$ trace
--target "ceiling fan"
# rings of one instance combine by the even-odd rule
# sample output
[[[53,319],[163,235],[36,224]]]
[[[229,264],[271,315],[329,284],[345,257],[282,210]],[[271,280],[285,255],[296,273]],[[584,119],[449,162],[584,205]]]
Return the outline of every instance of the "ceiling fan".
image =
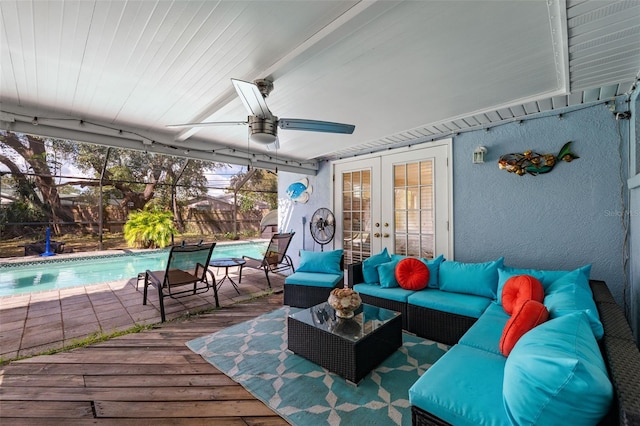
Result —
[[[273,82],[265,79],[261,79],[250,82],[235,79],[231,80],[240,98],[250,115],[246,121],[215,122],[207,122],[167,125],[172,128],[229,125],[249,125],[249,137],[251,141],[267,145],[277,142],[277,131],[278,127],[282,129],[332,133],[352,134],[355,129],[354,125],[315,120],[287,118],[279,118],[271,113],[266,103],[265,99],[273,89]]]

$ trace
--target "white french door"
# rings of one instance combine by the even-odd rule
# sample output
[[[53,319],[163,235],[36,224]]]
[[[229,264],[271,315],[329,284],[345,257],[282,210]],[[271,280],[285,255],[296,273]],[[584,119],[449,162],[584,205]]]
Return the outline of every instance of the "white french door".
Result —
[[[334,162],[334,208],[337,220],[336,235],[338,245],[341,241],[345,253],[345,263],[359,262],[386,247],[391,253],[430,258],[443,254],[452,259],[451,180],[450,170],[448,166],[451,146],[449,141],[424,148],[388,151],[383,155],[348,161]]]

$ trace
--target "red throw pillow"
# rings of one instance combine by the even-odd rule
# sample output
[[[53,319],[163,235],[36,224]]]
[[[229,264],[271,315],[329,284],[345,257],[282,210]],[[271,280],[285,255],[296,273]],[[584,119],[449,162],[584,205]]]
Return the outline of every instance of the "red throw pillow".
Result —
[[[420,290],[425,288],[429,282],[430,274],[428,266],[423,262],[415,258],[405,258],[398,262],[395,269],[395,276],[398,283],[403,289],[412,290]]]
[[[528,300],[521,304],[519,308],[505,325],[500,341],[499,346],[501,353],[507,357],[519,339],[527,332],[548,319],[549,313],[546,307],[540,302],[533,300]]]
[[[502,305],[505,312],[511,315],[518,309],[519,305],[528,300],[534,300],[542,303],[544,299],[544,289],[539,280],[532,276],[528,275],[518,275],[510,278],[505,282],[502,293]]]

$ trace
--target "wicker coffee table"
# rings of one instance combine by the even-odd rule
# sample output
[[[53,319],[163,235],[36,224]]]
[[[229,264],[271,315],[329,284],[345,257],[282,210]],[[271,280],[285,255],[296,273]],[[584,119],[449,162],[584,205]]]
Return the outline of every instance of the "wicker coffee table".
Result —
[[[356,384],[373,369],[399,348],[402,344],[402,321],[400,313],[386,309],[364,304],[359,309],[354,317],[348,320],[337,318],[334,309],[326,302],[290,315],[288,319],[288,348],[293,352],[339,375],[352,383]]]

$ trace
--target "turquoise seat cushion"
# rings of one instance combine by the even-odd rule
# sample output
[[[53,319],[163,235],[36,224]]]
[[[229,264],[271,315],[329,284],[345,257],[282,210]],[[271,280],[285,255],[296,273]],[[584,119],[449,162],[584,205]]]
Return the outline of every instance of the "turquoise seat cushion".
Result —
[[[395,277],[395,268],[400,261],[411,256],[393,254],[390,261],[378,266],[380,285],[384,287],[398,287],[399,285]],[[427,287],[432,288],[439,288],[439,272],[440,266],[445,259],[443,255],[441,255],[434,259],[416,258],[426,264],[429,269],[430,276]]]
[[[447,292],[436,289],[424,289],[408,296],[407,303],[422,307],[475,318],[479,318],[492,301],[488,298],[474,295]]]
[[[538,279],[542,284],[545,291],[553,282],[572,271],[564,270],[548,270],[526,269],[517,268],[506,266],[503,267],[498,269],[498,284],[497,297],[498,303],[502,304],[502,292],[505,284],[508,279],[514,276],[521,275],[529,275]],[[590,276],[591,265],[589,264],[577,269],[583,271],[587,278]]]
[[[444,291],[481,296],[496,300],[498,283],[498,268],[502,267],[504,258],[502,257],[494,261],[479,263],[466,263],[454,261],[445,261],[440,265],[439,276],[439,288]]]
[[[512,424],[561,425],[569,424],[584,425],[595,425],[607,413],[612,402],[613,391],[598,344],[594,337],[587,316],[582,312],[576,312],[548,321],[532,329],[521,337],[506,360],[504,371],[504,407]]]
[[[344,276],[343,274],[312,273],[308,272],[300,272],[298,271],[285,278],[285,285],[297,285],[317,287],[321,287],[332,288],[343,282]]]
[[[583,270],[577,269],[563,276],[555,281],[546,289],[545,294],[544,304],[549,311],[549,318],[555,318],[578,311],[584,312],[589,320],[594,335],[598,340],[602,338],[604,331],[588,280]]]
[[[366,259],[362,263],[362,271],[364,283],[373,284],[379,283],[379,278],[378,271],[376,266],[390,261],[391,257],[388,253],[385,247],[381,252]]]
[[[311,272],[333,274],[339,274],[343,272],[341,266],[341,261],[343,253],[343,249],[323,252],[317,252],[302,250],[300,252],[300,265],[297,270],[300,272]]]
[[[411,405],[418,407],[453,425],[460,426],[495,425],[509,425],[509,420],[501,403],[504,366],[506,357],[464,345],[454,345],[454,346],[421,376],[409,389],[409,398]]]
[[[398,302],[406,303],[409,296],[416,292],[412,290],[406,290],[400,287],[392,288],[385,288],[375,284],[358,284],[353,287],[355,291],[361,294],[390,300]]]
[[[505,326],[510,317],[498,303],[492,302],[474,324],[462,337],[458,344],[462,344],[491,352],[496,354],[501,355],[499,347],[500,340]]]

